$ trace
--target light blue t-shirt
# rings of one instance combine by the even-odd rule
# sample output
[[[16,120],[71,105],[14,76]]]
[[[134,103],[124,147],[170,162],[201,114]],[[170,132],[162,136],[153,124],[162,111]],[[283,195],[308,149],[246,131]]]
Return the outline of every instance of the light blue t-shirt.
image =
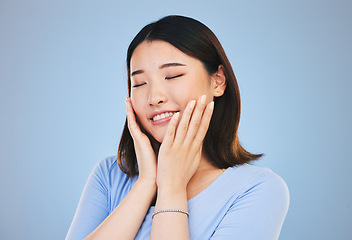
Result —
[[[246,164],[227,168],[215,181],[204,190],[188,201],[190,238],[202,240],[210,239],[215,240],[271,240],[278,239],[282,225],[288,210],[289,202],[289,191],[283,179],[269,169]],[[105,158],[97,164],[90,175],[83,192],[71,226],[65,240],[81,240],[94,230],[118,205],[129,192],[136,181],[138,176],[130,178],[120,170],[115,157]],[[154,207],[150,207],[135,239],[141,240],[149,239],[152,222],[151,216],[154,211]]]

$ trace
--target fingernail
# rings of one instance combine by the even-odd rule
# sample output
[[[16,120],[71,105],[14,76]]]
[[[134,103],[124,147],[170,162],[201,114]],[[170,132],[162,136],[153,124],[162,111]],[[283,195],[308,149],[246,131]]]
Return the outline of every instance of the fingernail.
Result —
[[[209,109],[212,110],[214,109],[214,101],[213,101],[209,103]]]
[[[190,109],[193,109],[196,103],[196,102],[197,101],[193,100],[189,102],[189,105]]]
[[[201,104],[205,104],[206,99],[206,95],[202,95],[200,100]]]
[[[173,117],[174,117],[175,120],[177,120],[179,116],[179,112],[175,113]]]

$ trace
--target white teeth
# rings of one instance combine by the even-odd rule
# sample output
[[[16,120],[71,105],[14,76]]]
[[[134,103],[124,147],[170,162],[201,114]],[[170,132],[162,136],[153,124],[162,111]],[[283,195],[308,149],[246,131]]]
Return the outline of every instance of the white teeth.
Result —
[[[153,121],[156,121],[164,118],[169,117],[173,115],[174,115],[175,112],[165,112],[167,113],[163,113],[159,115],[157,115],[153,117]]]

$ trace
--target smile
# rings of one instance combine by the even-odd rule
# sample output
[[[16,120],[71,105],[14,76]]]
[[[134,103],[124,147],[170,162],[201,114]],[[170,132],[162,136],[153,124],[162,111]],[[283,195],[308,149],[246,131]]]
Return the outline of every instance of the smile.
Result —
[[[155,115],[152,119],[152,121],[156,121],[166,118],[171,117],[177,112],[166,112],[161,114]]]

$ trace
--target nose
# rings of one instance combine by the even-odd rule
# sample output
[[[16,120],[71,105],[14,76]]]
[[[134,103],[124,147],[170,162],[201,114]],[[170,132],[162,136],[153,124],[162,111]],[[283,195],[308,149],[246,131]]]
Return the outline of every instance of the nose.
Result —
[[[167,96],[167,95],[165,90],[162,85],[163,84],[152,84],[149,89],[148,104],[151,106],[155,106],[160,105],[168,101]]]

